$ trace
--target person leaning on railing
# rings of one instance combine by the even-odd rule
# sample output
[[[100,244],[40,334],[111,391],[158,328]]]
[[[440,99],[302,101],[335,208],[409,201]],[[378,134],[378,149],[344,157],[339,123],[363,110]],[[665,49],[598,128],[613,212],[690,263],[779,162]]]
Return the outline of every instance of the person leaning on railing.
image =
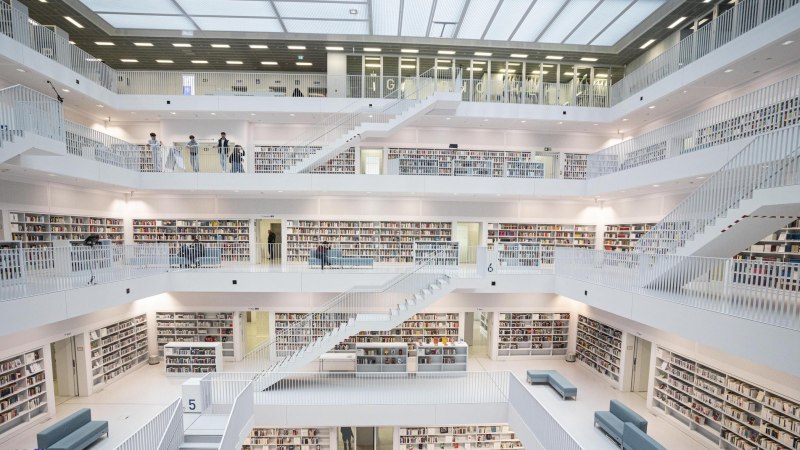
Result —
[[[199,145],[195,139],[195,135],[190,135],[189,138],[190,139],[187,145],[190,155],[190,159],[192,171],[196,173],[199,172],[199,162],[198,157]]]

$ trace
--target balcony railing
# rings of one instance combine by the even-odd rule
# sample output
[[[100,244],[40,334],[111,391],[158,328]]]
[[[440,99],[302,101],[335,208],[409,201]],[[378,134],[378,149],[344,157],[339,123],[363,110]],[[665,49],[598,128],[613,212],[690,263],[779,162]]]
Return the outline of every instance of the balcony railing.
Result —
[[[11,140],[15,137],[19,137],[27,133],[47,138],[61,142],[65,141],[63,110],[62,105],[54,99],[30,88],[20,85],[16,85],[0,90],[0,140]]]
[[[182,442],[183,436],[183,413],[182,409],[181,398],[178,398],[159,413],[151,420],[122,443],[114,450],[177,450]]]

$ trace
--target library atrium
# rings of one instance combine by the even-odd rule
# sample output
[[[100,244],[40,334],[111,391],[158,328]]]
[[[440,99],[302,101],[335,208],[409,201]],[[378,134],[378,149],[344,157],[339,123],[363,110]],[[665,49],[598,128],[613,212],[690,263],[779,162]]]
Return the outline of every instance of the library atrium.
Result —
[[[66,449],[123,450],[696,450],[800,450],[800,0],[0,0],[0,450]]]

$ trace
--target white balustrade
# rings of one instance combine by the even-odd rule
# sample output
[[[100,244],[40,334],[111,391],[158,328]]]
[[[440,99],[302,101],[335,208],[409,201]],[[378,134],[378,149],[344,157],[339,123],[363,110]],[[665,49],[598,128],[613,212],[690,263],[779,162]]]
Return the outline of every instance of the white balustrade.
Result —
[[[63,109],[61,104],[55,99],[27,87],[19,85],[15,85],[4,89],[0,89],[0,142],[11,140],[15,137],[21,137],[24,132],[62,142],[65,140],[64,129]]]
[[[175,450],[181,445],[183,434],[183,416],[181,399],[178,398],[160,412],[151,420],[122,443],[115,450]]]
[[[242,441],[252,428],[254,412],[254,398],[253,383],[251,380],[241,391],[235,399],[232,405],[227,424],[219,446],[220,449],[232,449],[241,448]]]
[[[523,423],[537,439],[544,449],[579,450],[583,448],[537,399],[528,388],[524,382],[512,375],[508,377],[508,397],[509,407],[515,411]]]

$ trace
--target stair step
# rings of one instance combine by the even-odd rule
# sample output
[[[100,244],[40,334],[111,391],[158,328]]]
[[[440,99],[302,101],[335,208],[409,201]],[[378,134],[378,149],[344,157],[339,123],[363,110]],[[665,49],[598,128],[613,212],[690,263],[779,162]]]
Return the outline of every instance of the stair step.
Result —
[[[222,436],[213,434],[203,434],[208,432],[206,430],[197,433],[199,434],[193,434],[191,430],[187,430],[184,435],[183,442],[184,444],[189,443],[218,443],[222,440]]]
[[[192,442],[188,443],[184,443],[180,445],[179,450],[208,450],[210,449],[217,450],[219,449],[220,442],[211,443],[211,442],[207,443],[199,442]]]

